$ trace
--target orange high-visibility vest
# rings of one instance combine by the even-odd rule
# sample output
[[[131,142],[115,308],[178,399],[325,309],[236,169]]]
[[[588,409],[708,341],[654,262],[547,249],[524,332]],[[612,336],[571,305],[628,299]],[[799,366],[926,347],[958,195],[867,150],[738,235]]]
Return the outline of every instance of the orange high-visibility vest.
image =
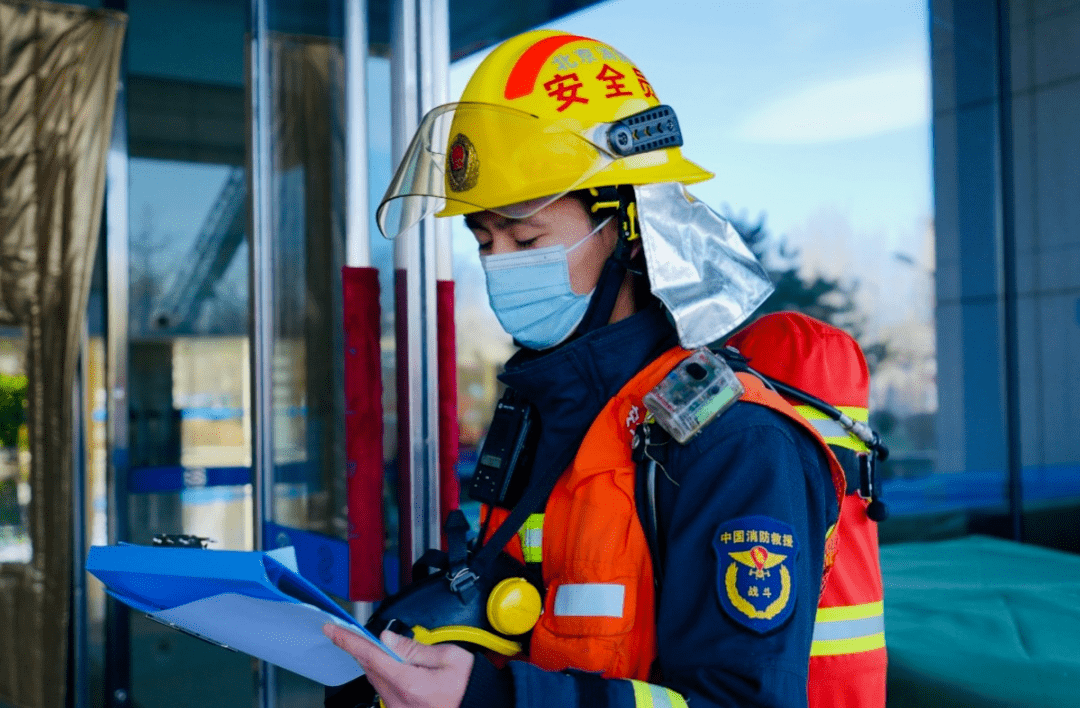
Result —
[[[690,352],[676,347],[662,355],[635,376],[607,404],[587,432],[575,458],[550,495],[543,514],[542,528],[559,530],[540,535],[539,514],[526,523],[506,549],[520,560],[538,561],[542,545],[543,578],[546,590],[544,611],[532,634],[527,660],[547,670],[579,669],[612,678],[647,680],[656,654],[655,604],[652,561],[635,502],[636,465],[631,456],[631,439],[645,412],[641,399]],[[845,486],[843,470],[817,430],[781,397],[750,375],[738,374],[746,389],[741,399],[776,410],[814,437],[828,456],[838,503],[842,503]],[[488,528],[496,530],[509,512],[493,508]],[[826,565],[833,555],[826,549]]]
[[[811,651],[808,684],[809,708],[883,708],[886,704],[886,681],[887,659],[884,633],[883,594],[876,523],[866,515],[867,502],[854,493],[845,498],[837,533],[837,555],[819,602]]]
[[[877,525],[866,514],[867,503],[854,492],[845,498],[836,534],[836,559],[819,601],[810,658],[808,686],[809,708],[885,708],[887,659],[884,633],[882,580],[878,548]],[[731,338],[728,344],[737,348],[755,370],[805,391],[837,407],[856,420],[867,421],[869,390],[869,373],[859,345],[844,331],[797,313],[784,312],[764,316]],[[797,405],[795,409],[817,427],[828,444],[866,455],[867,446],[815,409]]]

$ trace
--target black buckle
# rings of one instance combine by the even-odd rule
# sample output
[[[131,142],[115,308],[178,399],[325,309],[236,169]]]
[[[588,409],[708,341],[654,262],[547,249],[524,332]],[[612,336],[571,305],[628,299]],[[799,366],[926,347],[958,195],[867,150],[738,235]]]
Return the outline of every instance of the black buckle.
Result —
[[[683,146],[683,139],[677,118],[671,106],[661,105],[627,117],[613,123],[607,133],[609,145],[614,152],[621,157],[648,152],[660,149]]]
[[[468,602],[477,592],[475,585],[480,578],[468,565],[467,533],[469,529],[469,525],[461,509],[455,509],[448,513],[443,529],[446,536],[448,549],[447,556],[448,565],[447,576],[451,590],[464,602]]]

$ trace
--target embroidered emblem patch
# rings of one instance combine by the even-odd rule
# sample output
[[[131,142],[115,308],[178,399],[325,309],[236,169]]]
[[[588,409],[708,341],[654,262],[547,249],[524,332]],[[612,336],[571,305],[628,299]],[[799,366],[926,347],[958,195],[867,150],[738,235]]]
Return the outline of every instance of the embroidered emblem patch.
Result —
[[[477,182],[479,166],[475,148],[469,139],[463,134],[459,133],[454,138],[449,149],[447,175],[450,188],[454,192],[466,191],[473,188]]]
[[[795,570],[795,561],[799,548],[792,526],[766,516],[749,516],[726,522],[719,527],[712,543],[717,556],[718,592],[721,605],[726,613],[738,623],[758,633],[766,633],[782,625],[792,615],[797,592]]]

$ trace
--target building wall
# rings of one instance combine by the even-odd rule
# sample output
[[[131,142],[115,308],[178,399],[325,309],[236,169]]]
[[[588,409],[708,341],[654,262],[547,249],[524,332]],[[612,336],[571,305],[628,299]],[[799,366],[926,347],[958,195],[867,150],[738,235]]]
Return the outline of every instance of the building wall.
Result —
[[[1008,3],[1011,101],[1011,184],[1002,189],[1001,145],[998,94],[998,19],[995,4],[981,0],[931,0],[937,262],[937,324],[940,409],[937,422],[941,471],[1006,471],[1004,371],[1004,312],[1002,200],[1011,198],[1015,251],[1021,461],[1026,474],[1080,474],[1080,282],[1080,56],[1080,2],[1061,0],[1014,0]]]
[[[1013,22],[1013,104],[1018,286],[1023,464],[1039,466],[1076,465],[1080,460],[1080,314],[1080,134],[1080,2],[1043,1],[1026,3]]]

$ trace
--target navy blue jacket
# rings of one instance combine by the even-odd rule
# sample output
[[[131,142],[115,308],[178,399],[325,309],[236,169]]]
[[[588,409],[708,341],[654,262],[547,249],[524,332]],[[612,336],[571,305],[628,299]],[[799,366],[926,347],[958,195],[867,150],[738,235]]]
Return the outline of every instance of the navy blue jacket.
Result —
[[[673,442],[659,447],[664,472],[657,475],[657,506],[664,563],[659,570],[663,585],[657,600],[657,682],[682,694],[693,708],[712,706],[805,707],[809,651],[819,592],[826,529],[836,520],[838,511],[826,457],[807,433],[779,414],[754,404],[739,401],[683,446]],[[677,343],[677,335],[660,308],[650,308],[543,355],[523,350],[510,360],[501,380],[527,397],[539,411],[542,430],[536,461],[541,466],[567,445],[576,446],[603,406],[638,370]],[[766,517],[793,530],[799,550],[791,566],[794,583],[793,609],[778,627],[748,628],[722,603],[725,556],[717,544],[723,529],[745,517]],[[519,661],[500,670],[478,655],[462,704],[463,708],[585,706],[635,707],[633,688],[629,681],[604,679],[579,672],[549,672]]]

